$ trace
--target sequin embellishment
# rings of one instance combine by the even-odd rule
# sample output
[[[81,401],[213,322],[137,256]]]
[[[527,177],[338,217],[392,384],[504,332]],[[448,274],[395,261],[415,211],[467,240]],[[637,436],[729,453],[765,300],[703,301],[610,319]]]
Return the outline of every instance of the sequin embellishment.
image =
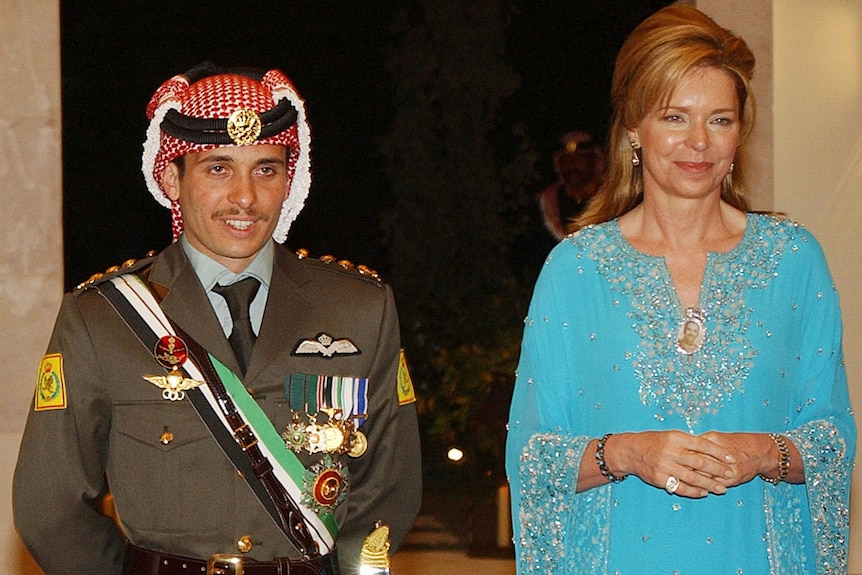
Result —
[[[702,342],[690,353],[680,353],[680,318],[687,317],[678,300],[664,258],[644,254],[634,249],[622,236],[615,222],[580,230],[580,241],[589,244],[587,252],[609,284],[612,291],[629,297],[633,308],[629,316],[640,339],[639,347],[632,354],[631,364],[640,383],[640,396],[642,404],[656,407],[656,420],[678,414],[691,432],[705,415],[717,413],[735,394],[743,392],[745,382],[757,353],[748,335],[751,310],[746,306],[745,293],[747,289],[765,289],[772,278],[783,253],[782,246],[791,244],[796,232],[796,225],[789,221],[751,216],[740,245],[726,253],[709,253],[701,292],[700,328],[706,317],[710,328],[701,334]]]

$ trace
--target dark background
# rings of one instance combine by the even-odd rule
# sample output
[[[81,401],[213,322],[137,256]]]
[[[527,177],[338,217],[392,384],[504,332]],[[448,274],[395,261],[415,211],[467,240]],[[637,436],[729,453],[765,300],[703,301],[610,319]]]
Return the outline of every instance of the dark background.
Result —
[[[63,118],[65,281],[68,288],[113,265],[170,243],[170,214],[149,195],[140,170],[146,103],[161,82],[207,59],[225,67],[243,65],[284,70],[305,99],[312,132],[313,189],[287,240],[289,249],[308,248],[313,257],[330,254],[375,268],[395,289],[405,348],[417,393],[422,438],[426,511],[439,515],[475,548],[492,547],[497,488],[505,483],[504,454],[505,428],[525,315],[533,282],[554,240],[545,229],[533,196],[556,180],[551,159],[565,133],[583,129],[603,144],[609,118],[609,89],[615,55],[630,29],[668,0],[375,0],[371,1],[313,0],[122,3],[111,0],[61,1]],[[465,451],[463,462],[453,465],[444,455],[454,445]]]
[[[139,168],[146,126],[144,110],[150,96],[163,81],[207,59],[224,66],[249,65],[280,68],[290,76],[306,101],[312,131],[314,183],[306,207],[292,228],[286,246],[310,248],[312,254],[329,253],[384,270],[388,267],[377,222],[380,209],[391,200],[378,140],[391,130],[393,79],[387,71],[387,61],[397,41],[392,25],[399,11],[421,10],[422,2],[321,0],[183,2],[175,0],[120,2],[113,0],[62,0],[61,7],[65,248],[65,283],[68,289],[107,267],[165,246],[170,240],[169,212],[149,197]],[[603,142],[608,118],[608,89],[616,50],[633,26],[668,0],[523,0],[499,3],[506,26],[507,59],[521,79],[521,88],[511,97],[508,110],[522,118],[537,152],[535,189],[523,189],[523,194],[534,194],[554,179],[551,157],[564,133],[581,128]],[[534,244],[522,247],[536,268],[552,242],[536,219]],[[436,0],[456,7],[465,1]]]

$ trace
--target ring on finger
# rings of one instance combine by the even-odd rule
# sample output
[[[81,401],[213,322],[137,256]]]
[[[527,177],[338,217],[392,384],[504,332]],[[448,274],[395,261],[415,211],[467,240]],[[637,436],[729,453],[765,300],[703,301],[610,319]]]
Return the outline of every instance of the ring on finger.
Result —
[[[670,494],[674,494],[677,490],[680,484],[680,480],[674,476],[669,476],[666,482],[665,486],[665,490]]]

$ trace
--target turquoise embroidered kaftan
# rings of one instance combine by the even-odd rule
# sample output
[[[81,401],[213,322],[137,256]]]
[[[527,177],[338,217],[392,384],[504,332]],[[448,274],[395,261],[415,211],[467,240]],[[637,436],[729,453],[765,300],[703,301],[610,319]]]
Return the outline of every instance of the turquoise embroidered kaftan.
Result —
[[[849,520],[849,487],[856,436],[843,362],[838,299],[819,244],[808,231],[786,219],[750,214],[742,242],[728,253],[709,253],[701,296],[703,345],[691,355],[678,350],[685,314],[677,299],[663,258],[638,253],[621,235],[615,221],[587,228],[561,242],[550,254],[537,283],[527,319],[509,424],[507,470],[511,487],[518,574],[734,575],[846,573]],[[671,495],[634,477],[576,494],[578,467],[589,439],[616,432],[672,429],[699,434],[712,430],[727,432],[780,432],[790,437],[804,458],[806,485],[772,485],[759,479],[698,501]]]

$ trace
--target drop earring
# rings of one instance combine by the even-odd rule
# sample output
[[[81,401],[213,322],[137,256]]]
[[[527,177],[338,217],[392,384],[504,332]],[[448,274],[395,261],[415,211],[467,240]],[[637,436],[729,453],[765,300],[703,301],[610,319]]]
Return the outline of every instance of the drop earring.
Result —
[[[638,142],[631,142],[632,154],[631,162],[634,167],[640,166],[641,161],[638,153],[641,147]]]

